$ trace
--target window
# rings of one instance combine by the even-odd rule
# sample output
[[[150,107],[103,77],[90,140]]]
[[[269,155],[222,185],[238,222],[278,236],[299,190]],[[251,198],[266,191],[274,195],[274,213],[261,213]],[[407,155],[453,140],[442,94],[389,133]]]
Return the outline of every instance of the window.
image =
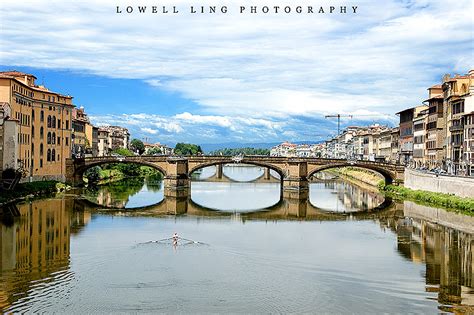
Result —
[[[52,118],[52,128],[56,128],[56,118],[54,115]]]
[[[66,137],[65,140],[65,145],[68,146],[69,145],[68,142],[68,137]]]
[[[47,160],[48,162],[51,161],[51,149],[48,149],[47,154]]]
[[[40,162],[40,168],[44,167],[43,166],[43,160],[41,157]]]
[[[40,128],[40,138],[43,139],[44,139],[44,129],[42,125]]]
[[[47,127],[50,128],[51,128],[51,126],[52,120],[50,115],[48,115],[47,122]]]
[[[52,149],[51,157],[52,161],[55,161],[55,155],[56,157],[55,153],[56,155],[55,149]]]
[[[70,121],[66,120],[66,128],[64,129],[68,130],[69,128],[69,122]]]
[[[56,144],[56,135],[54,131],[52,134],[52,144]]]
[[[42,109],[40,112],[40,121],[43,122],[44,122],[44,112]]]
[[[43,143],[41,143],[40,146],[40,156],[43,156],[44,150],[43,151],[44,147],[43,149]]]
[[[48,132],[47,137],[47,144],[51,144],[51,132]]]
[[[31,127],[31,136],[34,140],[35,130],[33,124]]]
[[[35,111],[33,108],[31,118],[34,123],[35,117]]]
[[[60,138],[58,134],[57,140],[57,144],[60,145],[60,141],[61,137]]]

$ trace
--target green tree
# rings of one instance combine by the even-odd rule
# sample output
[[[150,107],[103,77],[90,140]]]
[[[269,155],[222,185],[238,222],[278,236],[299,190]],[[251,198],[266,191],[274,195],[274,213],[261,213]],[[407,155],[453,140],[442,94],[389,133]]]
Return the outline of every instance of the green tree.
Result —
[[[87,179],[89,184],[94,184],[98,182],[99,182],[100,178],[101,167],[97,166],[90,168],[84,173],[84,175]]]
[[[199,145],[183,143],[177,143],[174,150],[175,154],[180,155],[193,155],[202,154],[203,152],[200,146]]]
[[[145,151],[145,147],[143,142],[141,140],[137,139],[132,139],[130,143],[130,147],[133,152],[137,152],[141,155]]]
[[[161,148],[157,148],[156,147],[149,149],[147,152],[148,155],[155,155],[162,154],[162,152]]]
[[[135,155],[129,150],[125,148],[118,148],[112,151],[114,152],[111,152],[122,156],[131,156]]]

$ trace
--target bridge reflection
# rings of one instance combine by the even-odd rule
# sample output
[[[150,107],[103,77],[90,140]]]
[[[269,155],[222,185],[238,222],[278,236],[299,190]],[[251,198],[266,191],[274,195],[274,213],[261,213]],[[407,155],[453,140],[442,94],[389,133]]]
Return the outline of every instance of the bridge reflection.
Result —
[[[289,196],[284,196],[274,205],[251,211],[223,211],[201,205],[193,201],[191,197],[172,197],[166,196],[161,202],[149,206],[133,208],[115,208],[97,204],[87,199],[78,199],[74,202],[86,211],[115,214],[134,216],[149,216],[186,215],[211,218],[214,217],[239,217],[242,221],[251,220],[319,220],[323,221],[374,218],[381,215],[392,215],[396,205],[389,199],[384,200],[381,204],[371,209],[356,211],[343,212],[326,210],[314,206],[309,200],[308,195],[303,199],[299,193],[296,199]]]

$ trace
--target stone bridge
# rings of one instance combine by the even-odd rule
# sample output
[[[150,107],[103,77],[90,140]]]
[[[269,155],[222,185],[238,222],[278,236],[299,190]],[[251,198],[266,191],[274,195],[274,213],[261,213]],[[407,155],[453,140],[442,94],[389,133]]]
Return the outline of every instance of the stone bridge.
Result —
[[[84,172],[91,167],[114,163],[133,163],[148,166],[159,170],[164,176],[165,195],[176,196],[186,196],[189,192],[191,174],[199,169],[210,166],[240,163],[254,165],[272,170],[279,174],[283,191],[289,193],[303,191],[308,189],[308,179],[317,172],[327,169],[347,166],[351,166],[369,169],[380,173],[385,179],[385,183],[403,183],[404,177],[404,167],[400,165],[387,163],[367,161],[352,161],[337,159],[276,157],[264,156],[245,156],[241,157],[219,156],[192,156],[184,157],[162,156],[140,156],[120,157],[108,156],[77,159],[67,159],[66,164],[66,182],[73,185],[82,185]],[[218,167],[217,176],[222,176],[222,168]]]

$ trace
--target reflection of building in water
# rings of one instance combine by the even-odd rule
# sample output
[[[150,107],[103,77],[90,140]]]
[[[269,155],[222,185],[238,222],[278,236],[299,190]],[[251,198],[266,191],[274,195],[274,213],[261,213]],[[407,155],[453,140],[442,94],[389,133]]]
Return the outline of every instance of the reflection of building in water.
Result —
[[[116,207],[121,208],[125,207],[128,202],[128,198],[126,199],[114,198],[113,193],[110,191],[106,189],[100,189],[97,195],[96,199],[96,203],[100,205],[111,207]]]
[[[426,263],[426,290],[432,292],[438,292],[438,302],[441,304],[453,304],[474,305],[474,294],[471,292],[474,287],[473,275],[474,271],[474,256],[473,252],[474,242],[474,235],[455,230],[422,220],[405,218],[399,220],[393,219],[389,219],[383,224],[389,226],[392,230],[396,231],[398,238],[397,244],[398,250],[402,256],[414,262],[422,263]]]
[[[371,191],[360,187],[348,182],[342,181],[325,181],[325,187],[336,191],[339,199],[344,205],[348,209],[355,209],[366,210],[373,209],[380,205],[384,201],[384,197],[379,193],[375,191]]]
[[[31,281],[47,278],[51,274],[67,267],[69,262],[71,225],[79,222],[87,223],[87,217],[81,218],[82,213],[72,216],[69,210],[73,208],[74,199],[49,199],[47,200],[37,200],[31,203],[25,203],[17,206],[21,214],[20,218],[12,222],[11,226],[0,224],[0,312],[27,294]]]

